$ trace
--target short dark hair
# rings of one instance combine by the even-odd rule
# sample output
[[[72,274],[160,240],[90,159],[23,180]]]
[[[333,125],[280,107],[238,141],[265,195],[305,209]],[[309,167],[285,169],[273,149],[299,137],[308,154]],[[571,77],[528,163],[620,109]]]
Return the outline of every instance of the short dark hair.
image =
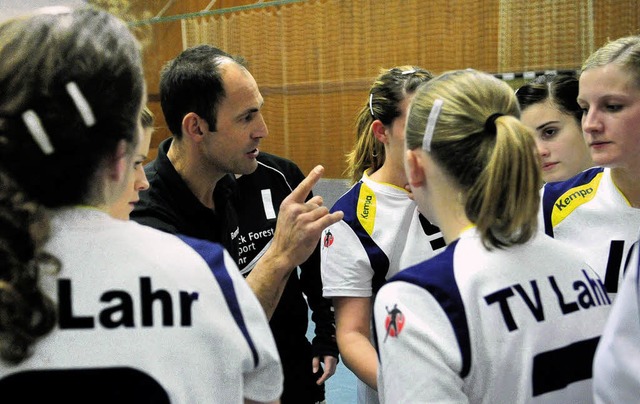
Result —
[[[166,122],[171,133],[177,138],[181,137],[181,130],[182,120],[187,113],[194,112],[207,122],[211,131],[215,131],[217,120],[217,107],[225,96],[224,85],[220,65],[223,60],[229,59],[244,67],[245,63],[242,58],[233,56],[218,48],[208,45],[200,45],[185,50],[163,67],[160,78],[160,93],[161,105]]]

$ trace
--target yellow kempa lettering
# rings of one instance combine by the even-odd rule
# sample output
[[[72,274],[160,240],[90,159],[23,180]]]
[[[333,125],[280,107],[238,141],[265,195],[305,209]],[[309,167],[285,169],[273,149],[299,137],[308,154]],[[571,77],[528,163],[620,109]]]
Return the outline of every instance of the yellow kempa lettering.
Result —
[[[552,210],[551,218],[552,226],[555,227],[573,212],[576,208],[589,201],[594,197],[603,173],[601,171],[588,183],[584,185],[570,189],[557,199]]]
[[[374,192],[366,184],[362,184],[358,199],[357,212],[358,220],[369,235],[373,234],[376,212],[376,198]]]

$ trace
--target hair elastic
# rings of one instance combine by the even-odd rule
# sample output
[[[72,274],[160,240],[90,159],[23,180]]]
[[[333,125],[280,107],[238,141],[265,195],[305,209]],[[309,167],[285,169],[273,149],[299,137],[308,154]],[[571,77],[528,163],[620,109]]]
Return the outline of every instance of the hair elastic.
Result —
[[[22,115],[22,119],[24,123],[31,135],[34,141],[37,143],[41,150],[45,155],[49,155],[53,153],[54,149],[46,132],[43,127],[41,122],[37,114],[32,110],[26,110]]]
[[[66,84],[66,89],[68,93],[72,99],[86,126],[90,127],[94,125],[96,121],[94,115],[90,106],[88,102],[81,92],[79,88],[75,82],[71,81]]]
[[[431,143],[435,126],[443,104],[443,99],[436,99],[434,102],[430,112],[425,129],[422,148],[426,151],[431,151]]]
[[[505,115],[502,113],[494,113],[487,118],[485,122],[484,129],[486,133],[494,134],[497,130],[495,123],[495,122],[499,117]]]

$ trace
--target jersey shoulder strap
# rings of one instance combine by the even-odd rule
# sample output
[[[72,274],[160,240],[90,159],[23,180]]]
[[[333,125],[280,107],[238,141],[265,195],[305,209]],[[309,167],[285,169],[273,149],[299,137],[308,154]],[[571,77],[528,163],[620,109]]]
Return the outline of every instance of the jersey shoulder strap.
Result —
[[[543,214],[546,234],[553,237],[553,228],[569,216],[576,208],[592,200],[595,196],[596,192],[604,173],[604,168],[599,167],[586,170],[572,178],[566,181],[550,183],[545,184],[542,203]]]

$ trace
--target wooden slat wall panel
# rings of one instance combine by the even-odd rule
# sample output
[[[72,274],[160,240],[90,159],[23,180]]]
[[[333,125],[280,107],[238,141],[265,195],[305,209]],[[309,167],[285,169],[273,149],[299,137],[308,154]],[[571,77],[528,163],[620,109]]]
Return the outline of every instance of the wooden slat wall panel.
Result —
[[[185,20],[187,44],[212,43],[231,53],[245,56],[265,98],[264,114],[271,134],[263,143],[263,149],[293,159],[305,172],[320,162],[326,166],[328,178],[340,178],[345,168],[344,157],[354,142],[353,124],[356,112],[366,100],[369,85],[380,68],[414,63],[437,73],[447,70],[471,67],[490,72],[503,72],[545,68],[578,68],[585,54],[602,45],[607,39],[640,32],[640,8],[637,0],[586,0],[578,2],[567,0],[478,0],[472,1],[424,0],[310,0],[305,2]],[[145,68],[151,109],[156,113],[158,127],[152,146],[170,135],[164,125],[158,101],[158,78],[160,67],[183,49],[182,21],[151,24],[149,45],[145,48]],[[196,12],[206,7],[209,1],[179,0],[166,11],[165,16]],[[218,0],[213,8],[225,8],[251,4],[255,1]],[[167,1],[152,0],[143,2],[145,8],[158,12]]]

